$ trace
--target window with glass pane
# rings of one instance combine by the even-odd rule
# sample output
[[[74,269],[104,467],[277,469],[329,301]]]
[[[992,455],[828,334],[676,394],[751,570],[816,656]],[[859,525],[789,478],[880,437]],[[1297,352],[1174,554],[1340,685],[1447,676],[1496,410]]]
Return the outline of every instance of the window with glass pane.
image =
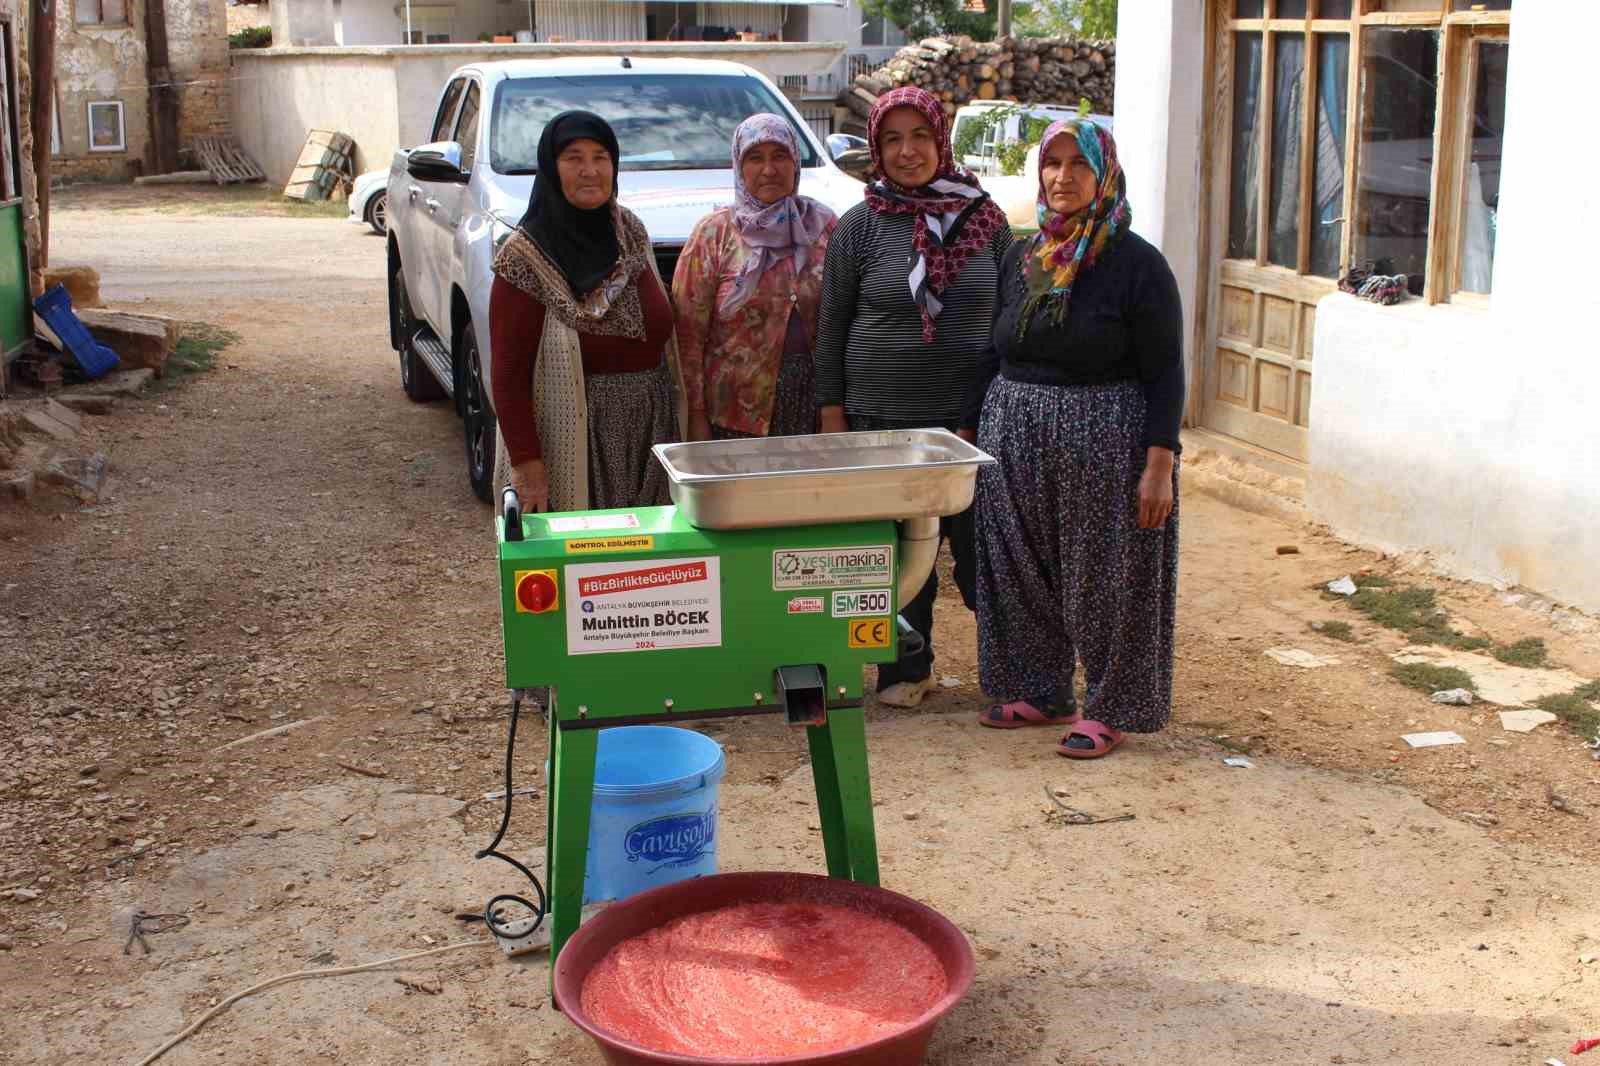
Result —
[[[1273,117],[1269,179],[1269,264],[1298,269],[1302,113],[1305,59],[1305,38],[1298,34],[1276,34],[1273,89]]]
[[[1453,11],[1473,11],[1477,10],[1494,11],[1508,11],[1512,9],[1512,0],[1454,0]]]
[[[1258,161],[1260,141],[1257,129],[1257,116],[1263,46],[1262,35],[1257,32],[1235,34],[1235,56],[1232,87],[1233,92],[1228,257],[1254,260],[1256,256]]]
[[[1235,9],[1235,18],[1264,18],[1264,0],[1236,0]]]
[[[1355,260],[1376,262],[1379,272],[1423,276],[1427,260],[1440,33],[1435,29],[1368,29],[1363,40],[1361,132],[1358,160]]]
[[[1344,19],[1352,17],[1352,0],[1318,0],[1317,7],[1317,17],[1324,19]]]
[[[1305,18],[1308,13],[1308,0],[1278,0],[1275,9],[1275,18],[1292,19]]]
[[[1316,117],[1315,146],[1311,214],[1312,225],[1309,273],[1328,278],[1339,276],[1343,229],[1344,170],[1348,87],[1349,37],[1343,34],[1319,34],[1315,38],[1317,53],[1314,112]]]
[[[1472,110],[1471,149],[1464,166],[1464,197],[1460,219],[1460,290],[1488,294],[1492,288],[1492,271],[1496,241],[1499,181],[1505,123],[1506,76],[1509,45],[1504,41],[1482,41],[1477,43],[1474,81],[1470,102]]]

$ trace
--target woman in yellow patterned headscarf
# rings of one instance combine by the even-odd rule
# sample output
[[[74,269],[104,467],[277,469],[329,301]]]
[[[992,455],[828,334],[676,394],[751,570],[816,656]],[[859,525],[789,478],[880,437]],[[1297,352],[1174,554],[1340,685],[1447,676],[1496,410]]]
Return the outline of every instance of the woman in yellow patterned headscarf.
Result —
[[[1176,456],[1184,390],[1181,307],[1176,282],[1161,252],[1131,232],[1126,187],[1109,132],[1080,118],[1052,124],[1040,146],[1039,234],[1014,246],[1002,264],[998,319],[963,421],[997,462],[980,473],[977,493],[979,658],[981,687],[997,699],[979,718],[988,727],[1055,726],[1066,730],[1055,750],[1070,758],[1095,758],[1113,751],[1128,733],[1158,732],[1170,719],[1178,549]],[[1085,666],[1087,703],[1079,714],[1072,681],[1079,658]]]

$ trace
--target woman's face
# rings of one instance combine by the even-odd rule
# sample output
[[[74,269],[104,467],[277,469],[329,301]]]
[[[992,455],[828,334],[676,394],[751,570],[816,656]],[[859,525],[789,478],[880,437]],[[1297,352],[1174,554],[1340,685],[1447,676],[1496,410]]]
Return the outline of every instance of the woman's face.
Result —
[[[563,195],[574,207],[586,210],[601,207],[611,199],[614,180],[614,170],[611,157],[603,145],[593,139],[579,138],[567,144],[558,155],[557,168]]]
[[[1054,138],[1040,164],[1042,182],[1047,204],[1052,211],[1064,214],[1072,214],[1087,208],[1094,200],[1098,183],[1094,170],[1083,156],[1074,136],[1062,133]]]
[[[878,147],[886,177],[903,188],[916,188],[928,184],[937,174],[941,147],[938,134],[925,116],[914,107],[896,107],[885,116],[878,133]]]
[[[745,153],[741,162],[741,175],[745,186],[762,204],[773,204],[794,192],[796,180],[796,161],[786,146],[776,143],[763,143],[755,146]]]

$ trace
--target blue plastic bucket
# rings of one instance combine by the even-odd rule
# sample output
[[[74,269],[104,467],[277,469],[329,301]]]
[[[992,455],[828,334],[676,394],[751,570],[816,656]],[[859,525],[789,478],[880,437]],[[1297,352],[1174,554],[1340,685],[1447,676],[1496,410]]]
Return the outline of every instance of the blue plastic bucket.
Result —
[[[584,902],[623,899],[651,887],[717,873],[718,786],[725,772],[725,758],[719,743],[692,730],[660,726],[631,726],[600,730],[585,879]]]

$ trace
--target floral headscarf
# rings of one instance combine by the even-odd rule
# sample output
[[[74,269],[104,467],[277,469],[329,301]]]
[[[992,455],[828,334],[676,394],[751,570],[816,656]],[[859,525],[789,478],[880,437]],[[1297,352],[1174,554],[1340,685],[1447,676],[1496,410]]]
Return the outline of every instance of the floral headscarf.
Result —
[[[836,216],[830,208],[816,200],[798,194],[801,154],[799,141],[790,123],[776,114],[760,113],[745,119],[735,131],[732,141],[735,199],[732,212],[734,224],[746,246],[752,250],[718,309],[723,316],[730,315],[752,297],[765,270],[791,256],[796,273],[808,263],[811,249]],[[795,186],[790,194],[772,204],[763,203],[745,185],[741,167],[746,154],[761,144],[779,144],[787,149],[795,165]]]
[[[1036,212],[1040,231],[1031,241],[1024,259],[1024,280],[1028,298],[1018,327],[1022,330],[1040,307],[1049,306],[1059,322],[1065,317],[1076,278],[1089,269],[1128,231],[1132,212],[1126,197],[1126,184],[1111,133],[1099,125],[1086,119],[1058,120],[1047,129],[1039,147],[1039,189]],[[1096,176],[1097,186],[1092,203],[1076,213],[1066,214],[1050,209],[1044,187],[1043,163],[1056,136],[1071,135]]]
[[[875,212],[915,214],[914,248],[918,258],[909,275],[910,290],[921,311],[924,343],[931,343],[935,336],[935,321],[943,307],[940,297],[959,274],[966,259],[989,244],[995,232],[1008,224],[1004,213],[983,190],[974,175],[955,165],[943,103],[929,92],[913,86],[901,86],[878,97],[868,120],[868,135],[872,164],[881,178],[866,188],[865,200]],[[879,142],[882,121],[892,110],[902,107],[912,107],[926,118],[940,142],[940,160],[934,179],[921,188],[907,189],[888,179]]]

